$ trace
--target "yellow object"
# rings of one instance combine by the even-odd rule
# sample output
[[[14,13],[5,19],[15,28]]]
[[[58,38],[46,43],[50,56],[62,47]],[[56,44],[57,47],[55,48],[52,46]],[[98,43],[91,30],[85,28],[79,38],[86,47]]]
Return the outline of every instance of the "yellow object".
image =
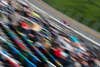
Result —
[[[32,13],[31,11],[32,16],[36,16],[35,17],[41,18],[37,13],[33,11]]]

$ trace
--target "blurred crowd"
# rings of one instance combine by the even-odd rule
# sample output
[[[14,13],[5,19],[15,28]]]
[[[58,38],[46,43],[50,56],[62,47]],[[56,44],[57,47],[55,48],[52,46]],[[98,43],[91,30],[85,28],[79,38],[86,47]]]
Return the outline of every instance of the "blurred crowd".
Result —
[[[94,51],[89,50],[80,39],[78,36],[71,34],[71,35],[60,32],[59,30],[51,26],[47,20],[39,13],[34,10],[25,2],[21,0],[0,0],[0,67],[100,67],[100,59],[96,57],[96,55],[92,52]]]

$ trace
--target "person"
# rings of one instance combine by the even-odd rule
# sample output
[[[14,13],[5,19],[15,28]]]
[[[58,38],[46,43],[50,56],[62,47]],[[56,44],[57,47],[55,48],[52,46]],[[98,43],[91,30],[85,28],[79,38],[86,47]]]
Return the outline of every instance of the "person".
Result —
[[[82,67],[90,67],[88,63],[86,61],[82,61],[82,63],[81,61]]]
[[[65,67],[73,67],[74,66],[69,54],[70,53],[66,50],[61,49],[63,48],[57,47],[59,46],[55,43],[52,44],[54,45],[55,44],[57,46],[51,47],[51,50],[50,50],[56,59]]]
[[[100,67],[100,60],[96,58],[92,58],[92,62],[94,63],[94,67]]]

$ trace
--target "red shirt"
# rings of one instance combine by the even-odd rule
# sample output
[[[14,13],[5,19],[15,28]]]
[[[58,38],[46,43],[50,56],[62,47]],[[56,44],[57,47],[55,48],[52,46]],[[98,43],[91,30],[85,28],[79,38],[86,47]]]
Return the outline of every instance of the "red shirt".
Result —
[[[21,24],[22,28],[27,29],[29,29],[29,25],[24,21],[22,21]]]
[[[59,57],[63,56],[61,54],[61,50],[59,49],[54,49],[54,52],[55,56]]]

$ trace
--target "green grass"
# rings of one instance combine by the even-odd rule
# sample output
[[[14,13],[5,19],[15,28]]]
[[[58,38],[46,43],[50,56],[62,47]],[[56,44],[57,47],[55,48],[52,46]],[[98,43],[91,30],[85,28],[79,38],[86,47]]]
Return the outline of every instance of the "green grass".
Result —
[[[81,23],[82,23],[90,27],[90,28],[94,28],[92,29],[96,30],[100,32],[100,0],[43,0],[50,5],[63,13],[72,18],[75,19]]]

